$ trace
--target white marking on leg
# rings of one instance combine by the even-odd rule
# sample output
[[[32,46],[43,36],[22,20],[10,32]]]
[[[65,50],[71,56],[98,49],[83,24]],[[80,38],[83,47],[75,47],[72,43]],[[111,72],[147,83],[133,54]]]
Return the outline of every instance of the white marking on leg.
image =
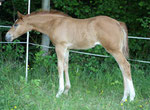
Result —
[[[127,80],[129,89],[130,95],[130,101],[133,101],[135,96],[135,92],[132,80],[128,79]]]
[[[124,103],[127,98],[129,94],[129,89],[127,79],[125,75],[123,74],[125,73],[123,67],[119,65],[120,69],[121,69],[124,81],[124,95],[122,99],[122,103],[123,101]]]
[[[65,50],[66,49],[61,46],[56,46],[56,50],[58,61],[58,65],[59,79],[59,88],[58,92],[56,96],[57,98],[63,93],[64,89],[64,74],[63,76],[64,68],[64,55],[63,55]]]
[[[124,90],[124,95],[122,99],[122,103],[123,101],[124,103],[127,98],[129,94],[129,89],[127,80],[125,76],[124,77],[124,84],[125,82],[124,87],[125,85]]]
[[[59,88],[58,92],[56,96],[57,98],[63,93],[64,89],[64,77],[62,73],[59,77]]]

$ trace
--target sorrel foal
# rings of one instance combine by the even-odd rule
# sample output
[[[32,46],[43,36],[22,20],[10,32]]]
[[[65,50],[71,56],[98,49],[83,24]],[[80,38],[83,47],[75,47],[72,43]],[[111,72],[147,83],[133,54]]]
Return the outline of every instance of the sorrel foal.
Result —
[[[102,45],[106,50],[108,52],[114,57],[119,65],[120,69],[121,69],[124,81],[124,95],[122,99],[123,103],[127,98],[129,94],[130,96],[130,101],[134,100],[135,94],[135,93],[131,76],[130,65],[126,59],[128,55],[128,39],[127,30],[125,24],[109,17],[105,16],[99,16],[91,18],[85,19],[77,19],[70,17],[66,15],[62,12],[55,11],[47,12],[44,11],[40,12],[36,12],[32,13],[29,15],[23,15],[19,13],[18,14],[18,19],[14,24],[11,29],[7,32],[6,36],[6,40],[8,41],[12,41],[28,31],[33,30],[35,30],[48,35],[50,39],[55,47],[57,55],[58,61],[59,83],[59,89],[57,94],[56,97],[58,97],[63,93],[67,94],[71,86],[70,83],[68,71],[69,50],[72,49],[88,49],[93,47],[96,45]],[[64,72],[65,73],[65,77],[66,83],[64,88]]]

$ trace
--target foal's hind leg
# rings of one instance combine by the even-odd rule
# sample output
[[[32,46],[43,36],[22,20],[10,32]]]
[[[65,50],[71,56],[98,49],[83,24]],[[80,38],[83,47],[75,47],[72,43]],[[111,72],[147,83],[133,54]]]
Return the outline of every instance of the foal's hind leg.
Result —
[[[135,93],[132,80],[130,68],[130,65],[122,53],[123,52],[118,51],[118,52],[111,53],[114,57],[118,63],[123,75],[124,83],[124,95],[122,99],[123,102],[126,100],[128,95],[130,94],[130,101],[133,101],[135,96]]]

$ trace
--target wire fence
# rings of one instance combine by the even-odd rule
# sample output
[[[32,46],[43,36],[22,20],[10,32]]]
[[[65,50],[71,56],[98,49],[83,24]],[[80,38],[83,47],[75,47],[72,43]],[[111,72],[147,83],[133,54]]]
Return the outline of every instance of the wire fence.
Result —
[[[81,54],[93,56],[98,57],[105,57],[106,58],[111,56],[97,54],[85,52],[78,51],[70,50],[70,52]],[[143,63],[150,64],[150,61],[139,60],[133,59],[127,59],[130,61],[138,62]],[[29,45],[38,46],[47,48],[51,48],[53,49],[56,47],[52,47],[38,44],[33,43],[29,43]],[[140,37],[128,36],[128,38],[135,39],[149,40],[150,40],[150,38]],[[27,44],[27,42],[0,42],[0,44],[4,44],[8,43],[7,44],[9,43],[13,44],[11,43],[16,44]],[[11,28],[11,26],[6,26],[0,25],[0,28]]]
[[[70,50],[70,52],[75,53],[86,55],[88,55],[98,57],[102,57],[107,58],[112,56],[103,55],[91,53],[78,51],[72,50]],[[29,45],[37,46],[42,47],[53,49],[55,49],[55,47],[52,47],[38,44],[33,43],[29,43]],[[150,61],[139,60],[133,59],[127,59],[130,61],[138,62],[148,64],[150,64]],[[7,43],[10,44],[8,43],[13,44],[25,44],[28,42],[0,42],[0,44],[5,44]]]

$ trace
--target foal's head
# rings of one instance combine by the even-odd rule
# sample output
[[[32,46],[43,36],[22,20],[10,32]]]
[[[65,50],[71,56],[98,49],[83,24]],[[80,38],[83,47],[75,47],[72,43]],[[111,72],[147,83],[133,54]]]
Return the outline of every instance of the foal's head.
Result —
[[[14,24],[8,32],[7,32],[5,37],[6,41],[10,41],[8,42],[12,41],[22,35],[28,31],[32,30],[32,27],[28,22],[26,18],[25,20],[26,16],[22,15],[19,11],[18,13],[18,18]]]

